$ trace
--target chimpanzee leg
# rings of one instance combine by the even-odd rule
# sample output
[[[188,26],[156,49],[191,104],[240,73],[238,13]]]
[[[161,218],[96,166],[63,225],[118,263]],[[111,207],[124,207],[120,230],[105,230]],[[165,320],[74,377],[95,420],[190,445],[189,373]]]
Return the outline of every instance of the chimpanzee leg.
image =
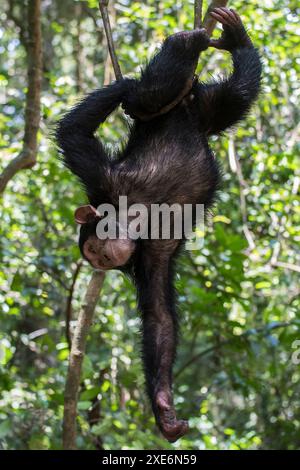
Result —
[[[226,79],[207,84],[199,83],[196,89],[196,98],[198,102],[200,119],[200,126],[208,135],[213,134],[217,134],[234,125],[246,116],[259,93],[261,78],[262,66],[259,54],[253,45],[241,20],[237,13],[226,8],[215,8],[211,13],[213,17],[222,23],[223,27],[222,37],[217,40],[211,40],[211,45],[216,48],[230,51],[232,55],[234,69],[232,74]]]
[[[192,31],[177,33],[168,37],[164,42],[159,52],[152,58],[147,66],[142,72],[140,80],[133,80],[127,94],[122,102],[125,112],[133,117],[143,114],[160,112],[159,110],[173,101],[187,88],[187,93],[191,87],[200,51],[207,49],[209,42],[209,37],[204,29],[200,29]]]
[[[169,441],[173,442],[186,433],[188,429],[188,422],[181,420],[177,420],[172,398],[172,367],[175,358],[178,328],[175,307],[175,294],[172,282],[172,256],[179,241],[170,240],[151,241],[144,250],[143,259],[138,263],[137,283],[140,309],[142,313],[143,327],[143,355],[147,389],[157,423],[162,433]]]

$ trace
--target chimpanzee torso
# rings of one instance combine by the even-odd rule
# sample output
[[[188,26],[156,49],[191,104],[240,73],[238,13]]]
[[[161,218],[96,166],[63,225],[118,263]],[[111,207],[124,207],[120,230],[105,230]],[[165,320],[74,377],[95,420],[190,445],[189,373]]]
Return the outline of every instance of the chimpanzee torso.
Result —
[[[110,172],[111,190],[110,195],[116,203],[120,195],[127,195],[129,204],[140,202],[147,204],[155,203],[204,204],[208,206],[213,199],[220,179],[217,162],[208,144],[207,138],[195,116],[198,108],[197,97],[193,101],[185,100],[167,114],[148,122],[137,122],[132,128],[127,145],[120,159],[115,161]],[[143,141],[143,148],[140,147]],[[157,191],[152,190],[156,187]]]

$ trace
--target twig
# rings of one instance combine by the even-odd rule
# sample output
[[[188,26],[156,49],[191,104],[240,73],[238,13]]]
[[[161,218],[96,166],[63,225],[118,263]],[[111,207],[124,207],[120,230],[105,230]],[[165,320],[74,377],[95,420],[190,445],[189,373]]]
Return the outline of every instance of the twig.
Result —
[[[209,35],[211,35],[213,31],[216,24],[216,20],[214,20],[210,14],[211,10],[215,8],[220,7],[224,7],[228,4],[228,0],[213,0],[209,6],[203,20],[203,26],[207,31]]]
[[[118,80],[122,79],[122,73],[120,67],[115,50],[110,22],[108,10],[108,6],[109,0],[100,0],[99,3],[99,7],[101,14],[107,39],[108,47],[116,78]]]
[[[220,341],[217,345],[211,346],[192,357],[178,370],[174,377],[177,379],[179,375],[183,373],[185,369],[195,362],[196,362],[202,357],[217,349],[225,346],[231,343],[232,339],[243,339],[253,335],[263,333],[264,336],[269,335],[271,331],[281,328],[285,328],[297,324],[292,321],[290,322],[279,322],[272,325],[266,325],[255,329],[251,328],[240,335],[233,338],[228,339]]]
[[[102,34],[102,47],[105,52],[105,58],[103,55],[103,60],[104,64],[103,69],[103,86],[105,86],[109,85],[114,78],[115,76],[113,66],[108,48],[106,34]],[[109,4],[108,9],[110,21],[110,23],[112,30],[114,29],[116,18],[116,11],[115,7],[114,2],[113,2]]]
[[[21,42],[26,49],[27,45],[27,35],[28,31],[26,29],[26,25],[24,28],[24,22],[20,19],[18,15],[16,15],[14,10],[15,4],[15,0],[9,0],[8,3],[8,8],[7,15],[15,24],[19,29],[19,33]]]
[[[84,66],[82,50],[81,37],[82,32],[81,21],[82,13],[83,9],[82,6],[83,4],[78,2],[75,6],[75,12],[76,16],[77,28],[76,34],[74,40],[74,45],[73,49],[74,53],[75,65],[76,89],[77,93],[81,93],[83,88],[83,76],[82,71]]]
[[[44,263],[43,265],[43,261],[40,261],[40,265],[34,265],[39,272],[43,273],[45,272],[65,290],[67,291],[68,290],[68,286],[67,285],[61,278],[61,273],[57,272],[52,268],[47,268],[47,267]],[[24,263],[24,258],[23,261]]]
[[[202,12],[203,0],[195,0],[194,7],[194,29],[198,29],[202,28],[203,25],[202,20]]]
[[[28,89],[26,97],[25,114],[25,128],[23,142],[23,148],[19,155],[12,160],[3,171],[0,177],[0,194],[3,193],[8,183],[20,169],[32,168],[36,164],[37,150],[37,135],[40,123],[40,96],[41,84],[42,64],[41,41],[41,28],[40,5],[40,0],[29,0],[27,10],[28,17],[27,24],[28,26],[26,46],[28,68],[27,72],[28,76]]]
[[[293,271],[300,273],[300,265],[298,265],[291,263],[279,261],[276,261],[272,263],[272,266],[281,268]]]
[[[248,222],[247,205],[245,193],[244,188],[246,184],[243,175],[240,163],[237,157],[235,147],[233,136],[230,136],[229,141],[229,147],[228,151],[230,166],[232,171],[236,173],[239,183],[240,205],[243,223],[243,231],[248,244],[251,251],[255,249],[255,245],[254,238],[248,226]]]
[[[105,274],[104,272],[94,271],[88,286],[83,304],[78,318],[77,323],[73,337],[71,350],[69,360],[69,366],[65,389],[64,409],[63,428],[63,448],[67,450],[76,449],[76,423],[77,409],[78,393],[80,382],[81,369],[85,350],[86,341],[96,305],[102,286]]]
[[[46,211],[45,205],[41,197],[37,196],[36,198],[36,202],[39,207],[41,211],[41,214],[45,224],[45,229],[48,230],[49,230],[50,227],[52,231],[59,237],[60,237],[60,233],[56,227],[54,222],[52,218],[48,216],[47,209]]]
[[[55,272],[51,267],[49,271],[47,268],[43,263],[39,261],[40,265],[33,262],[30,263],[30,266],[34,266],[40,273],[44,273],[45,272],[65,290],[68,290],[68,286],[60,278],[60,276],[59,272]],[[28,260],[24,261],[24,256],[18,254],[17,250],[13,252],[10,250],[6,250],[6,254],[12,255],[10,256],[19,260],[28,267]]]
[[[95,27],[95,31],[98,37],[98,43],[101,44],[104,36],[102,29],[99,28],[98,17],[98,16],[94,15],[93,11],[86,3],[82,3],[82,7],[84,12],[90,17],[93,22]]]
[[[290,203],[285,206],[285,216],[281,217],[280,221],[278,225],[277,236],[277,242],[274,246],[271,258],[268,264],[272,267],[276,267],[298,272],[300,273],[300,264],[296,264],[282,261],[278,261],[282,247],[284,239],[282,233],[284,230],[284,225],[292,209],[292,205]],[[293,196],[297,194],[299,189],[300,179],[296,174],[294,180],[292,187],[292,191],[291,192]],[[272,222],[275,218],[275,216],[271,214]]]

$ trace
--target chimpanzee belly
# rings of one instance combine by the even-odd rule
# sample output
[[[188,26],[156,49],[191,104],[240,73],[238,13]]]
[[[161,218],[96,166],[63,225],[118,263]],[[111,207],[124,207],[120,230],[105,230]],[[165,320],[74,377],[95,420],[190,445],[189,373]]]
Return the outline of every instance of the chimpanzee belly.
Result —
[[[181,132],[181,135],[173,136],[162,134],[147,138],[143,152],[134,146],[130,147],[131,152],[127,154],[126,159],[120,162],[115,169],[115,178],[119,181],[119,185],[113,185],[119,195],[127,195],[130,203],[143,202],[147,204],[151,203],[208,204],[213,198],[219,182],[219,171],[214,157],[208,145],[206,138],[199,133]]]

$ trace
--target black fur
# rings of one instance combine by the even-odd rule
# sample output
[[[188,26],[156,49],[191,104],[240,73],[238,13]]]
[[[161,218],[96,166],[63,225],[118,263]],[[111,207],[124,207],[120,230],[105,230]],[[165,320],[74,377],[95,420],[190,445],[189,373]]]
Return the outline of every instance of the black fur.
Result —
[[[94,135],[96,129],[121,102],[129,115],[156,112],[176,98],[189,78],[193,75],[200,51],[208,48],[209,40],[203,30],[170,36],[163,45],[161,50],[150,62],[142,74],[140,80],[123,79],[104,88],[93,92],[65,116],[58,125],[56,136],[65,164],[80,180],[84,186],[90,203],[96,207],[105,201],[117,205],[119,195],[128,195],[128,203],[202,203],[208,207],[212,201],[220,180],[218,166],[207,140],[210,134],[218,134],[244,118],[259,92],[261,65],[259,56],[243,29],[240,35],[235,30],[235,37],[230,37],[230,50],[232,54],[234,70],[231,76],[223,81],[210,84],[195,82],[189,96],[169,112],[146,122],[136,119],[125,148],[112,158]],[[143,351],[147,388],[158,424],[169,438],[156,398],[161,390],[171,396],[172,372],[177,336],[177,321],[173,283],[174,261],[182,242],[178,240],[141,240],[132,258],[130,268],[137,287],[139,304],[143,320]],[[90,234],[95,232],[95,223],[81,227],[80,247]],[[231,35],[228,29],[225,35],[227,39]]]

